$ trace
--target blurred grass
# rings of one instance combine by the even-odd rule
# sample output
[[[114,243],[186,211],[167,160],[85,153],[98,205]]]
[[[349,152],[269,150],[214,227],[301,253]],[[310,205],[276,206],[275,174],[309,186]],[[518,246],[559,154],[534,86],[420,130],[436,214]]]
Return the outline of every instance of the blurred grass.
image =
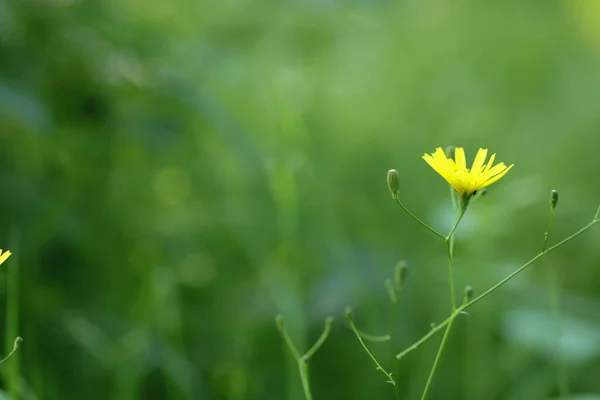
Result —
[[[385,331],[388,311],[384,281],[399,258],[409,261],[409,281],[400,301],[398,347],[407,346],[447,315],[447,291],[444,248],[393,205],[384,182],[387,169],[399,169],[404,202],[417,214],[441,229],[451,225],[447,186],[419,158],[439,145],[464,145],[471,157],[479,146],[488,148],[516,167],[471,208],[456,236],[456,288],[471,284],[480,293],[540,250],[546,225],[549,191],[557,188],[561,195],[553,238],[562,238],[590,220],[600,201],[598,170],[600,82],[600,11],[595,0],[515,2],[319,1],[234,0],[211,2],[0,0],[0,179],[4,192],[0,204],[6,244],[12,226],[20,227],[19,280],[5,289],[18,294],[18,330],[14,315],[2,315],[6,344],[22,331],[26,343],[4,371],[18,371],[37,398],[302,399],[299,379],[273,324],[273,316],[282,311],[298,348],[306,348],[319,335],[325,315],[340,317],[345,304],[353,305],[361,328],[371,332]],[[536,399],[557,397],[554,358],[566,356],[573,394],[599,394],[600,351],[597,347],[600,276],[599,233],[596,229],[548,257],[457,322],[431,392],[431,399]],[[390,398],[392,389],[382,382],[349,330],[340,321],[310,366],[314,398]],[[560,272],[565,326],[577,348],[589,349],[586,357],[570,358],[548,345],[546,270],[556,266]],[[401,386],[404,399],[419,398],[437,346],[434,340],[402,362]],[[14,388],[15,378],[5,373],[1,387]],[[374,349],[385,361],[387,345]],[[6,269],[17,274],[14,259]]]

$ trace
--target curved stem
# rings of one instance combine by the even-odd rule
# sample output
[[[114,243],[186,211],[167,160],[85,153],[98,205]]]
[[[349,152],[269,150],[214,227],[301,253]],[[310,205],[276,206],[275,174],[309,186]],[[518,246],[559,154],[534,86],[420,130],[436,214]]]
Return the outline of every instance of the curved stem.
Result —
[[[333,322],[333,318],[327,318],[325,322],[324,330],[313,346],[301,357],[306,361],[313,357],[329,336]]]
[[[372,335],[367,333],[363,331],[358,328],[355,329],[358,333],[364,340],[372,342],[383,342],[390,341],[390,335],[386,334],[387,335]]]
[[[396,386],[396,384],[390,373],[387,372],[380,364],[368,348],[364,342],[356,327],[352,318],[348,317],[348,321],[351,328],[355,334],[360,343],[364,349],[376,366],[378,370],[382,372],[386,377],[389,383]]]
[[[422,395],[421,400],[425,400],[430,386],[442,353],[444,348],[452,326],[455,316],[450,319],[441,342],[437,353],[425,387]]]
[[[10,353],[5,357],[1,360],[0,359],[0,364],[2,364],[8,360],[18,349],[23,341],[24,340],[20,337],[17,337],[14,341],[13,347]]]
[[[431,227],[420,219],[414,214],[404,206],[397,196],[394,196],[395,201],[399,204],[401,208],[417,222],[427,229],[428,230],[437,236],[445,240],[445,236],[440,233],[433,228]]]

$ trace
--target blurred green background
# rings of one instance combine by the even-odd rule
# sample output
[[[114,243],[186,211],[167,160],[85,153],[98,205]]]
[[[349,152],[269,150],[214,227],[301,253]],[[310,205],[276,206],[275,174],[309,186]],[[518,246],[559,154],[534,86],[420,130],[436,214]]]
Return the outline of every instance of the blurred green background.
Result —
[[[394,399],[394,395],[344,322],[343,307],[353,305],[358,326],[372,333],[384,333],[390,306],[383,283],[401,258],[409,263],[408,281],[400,300],[395,346],[398,352],[419,338],[450,312],[444,244],[409,219],[391,199],[384,177],[389,168],[399,169],[404,204],[445,233],[454,219],[445,182],[419,157],[449,144],[464,146],[470,160],[480,146],[498,153],[498,160],[516,167],[472,206],[457,233],[455,272],[458,290],[469,284],[480,294],[540,251],[548,218],[549,190],[559,189],[560,199],[552,243],[589,223],[600,201],[600,3],[596,0],[492,1],[334,0],[0,0],[0,247],[15,253],[0,269],[1,329],[7,354],[17,334],[26,340],[15,356],[1,367],[1,385],[10,399],[246,399],[303,400],[298,372],[274,325],[274,316],[282,312],[297,347],[305,351],[320,334],[326,315],[337,319],[331,336],[310,364],[314,399]],[[573,399],[600,400],[600,226],[549,255],[457,320],[431,389],[429,399],[557,399],[557,365],[566,367]],[[419,399],[440,339],[440,335],[402,360],[399,379],[403,399]],[[559,275],[564,336],[558,343],[547,285],[552,271]],[[371,344],[374,352],[388,368],[393,360],[387,344]]]

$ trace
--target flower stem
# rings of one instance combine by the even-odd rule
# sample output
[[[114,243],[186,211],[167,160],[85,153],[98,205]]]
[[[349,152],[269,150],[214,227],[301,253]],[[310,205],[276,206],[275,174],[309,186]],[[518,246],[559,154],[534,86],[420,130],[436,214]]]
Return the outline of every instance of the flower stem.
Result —
[[[428,230],[437,236],[445,240],[445,236],[440,233],[433,228],[431,227],[420,219],[414,214],[404,206],[397,196],[394,196],[395,201],[397,202],[404,211],[416,221]]]
[[[393,379],[392,375],[385,370],[377,360],[368,348],[364,342],[362,337],[359,333],[354,323],[352,316],[347,312],[346,314],[348,322],[351,328],[355,334],[360,343],[368,355],[376,366],[377,370],[381,371],[386,377],[388,382],[395,386],[396,386],[395,380]],[[395,390],[397,398],[399,398],[397,390]]]
[[[333,318],[329,317],[325,320],[324,329],[322,333],[315,343],[302,357],[306,361],[310,360],[319,349],[324,343],[327,339],[331,331],[332,326],[333,322]]]
[[[442,322],[429,331],[429,332],[411,346],[396,355],[396,359],[400,359],[417,348],[432,337],[433,335],[446,326],[458,315],[467,308],[472,306],[486,297],[493,292],[498,289],[528,267],[548,253],[560,247],[588,230],[596,224],[600,223],[600,219],[595,219],[576,232],[552,246],[548,247],[545,251],[540,253],[527,262],[494,286],[486,291],[482,294],[469,302],[457,308],[455,312],[453,313]]]
[[[275,320],[278,329],[288,347],[298,366],[301,381],[305,397],[306,400],[312,400],[312,397],[310,387],[308,362],[325,342],[330,333],[333,322],[333,318],[329,317],[325,320],[325,326],[322,333],[315,343],[305,354],[301,356],[290,337],[285,326],[284,320],[282,315],[278,315]]]
[[[543,253],[546,249],[550,234],[553,226],[555,213],[555,209],[551,207],[549,223],[547,230],[545,234],[544,243],[542,250]]]
[[[454,320],[456,316],[455,314],[449,321],[444,334],[437,353],[425,387],[422,395],[421,400],[425,400],[430,386],[442,353],[444,348],[452,326]]]
[[[552,246],[548,248],[534,257],[522,266],[495,285],[479,296],[474,299],[464,306],[464,308],[470,307],[490,294],[502,286],[525,269],[536,261],[541,258],[546,254],[554,250],[578,236],[586,231],[596,224],[600,222],[600,220],[594,220],[582,228],[578,231]]]
[[[463,217],[465,213],[466,209],[461,209],[459,216],[457,220],[451,230],[449,234],[445,238],[445,242],[447,250],[448,265],[449,277],[450,293],[451,297],[452,311],[456,310],[456,301],[454,281],[453,268],[453,248],[454,240],[453,242],[454,233]]]

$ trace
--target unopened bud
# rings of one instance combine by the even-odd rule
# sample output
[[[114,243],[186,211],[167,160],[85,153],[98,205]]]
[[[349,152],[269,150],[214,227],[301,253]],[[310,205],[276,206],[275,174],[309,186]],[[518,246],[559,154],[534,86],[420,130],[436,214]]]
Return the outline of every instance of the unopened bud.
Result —
[[[392,280],[388,278],[387,280],[386,278],[385,284],[391,303],[393,304],[397,303],[397,298],[396,291],[393,284]]]
[[[399,182],[398,171],[394,169],[392,169],[388,171],[387,176],[387,181],[389,189],[392,194],[392,195],[395,199],[398,196],[399,192]]]
[[[472,299],[473,295],[473,287],[471,286],[466,286],[464,293],[465,298],[465,302],[469,302]]]
[[[407,269],[407,262],[403,260],[397,263],[395,269],[394,279],[398,290],[402,289],[406,277]]]
[[[353,318],[353,311],[351,307],[349,306],[348,305],[345,309],[345,315],[347,319],[352,320]]]
[[[282,315],[281,314],[276,316],[275,321],[276,325],[279,330],[279,331],[283,332],[285,328],[284,323],[284,319]]]
[[[448,159],[455,159],[455,153],[456,147],[452,145],[451,145],[445,148],[445,154]]]
[[[558,191],[556,190],[552,190],[551,193],[551,210],[554,211],[556,207],[559,198]]]

